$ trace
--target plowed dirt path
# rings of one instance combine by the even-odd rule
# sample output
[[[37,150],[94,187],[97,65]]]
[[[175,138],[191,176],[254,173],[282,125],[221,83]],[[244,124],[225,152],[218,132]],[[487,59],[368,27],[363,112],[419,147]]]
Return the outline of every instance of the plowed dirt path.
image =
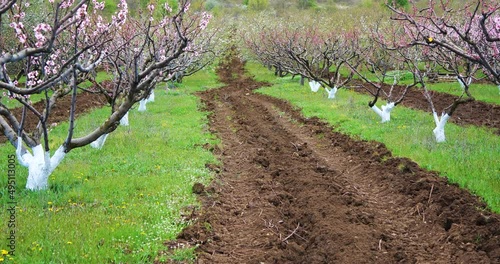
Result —
[[[234,59],[227,65],[221,66],[219,74],[227,86],[198,94],[210,112],[210,129],[222,140],[222,149],[215,149],[223,164],[220,168],[210,165],[218,173],[217,179],[203,190],[196,188],[204,207],[195,214],[195,224],[185,229],[172,246],[184,243],[199,245],[197,263],[500,263],[500,217],[485,210],[485,205],[474,197],[431,172],[425,171],[409,160],[392,157],[383,144],[356,141],[334,131],[326,124],[316,119],[305,119],[286,102],[251,92],[263,85],[243,76],[243,64]]]

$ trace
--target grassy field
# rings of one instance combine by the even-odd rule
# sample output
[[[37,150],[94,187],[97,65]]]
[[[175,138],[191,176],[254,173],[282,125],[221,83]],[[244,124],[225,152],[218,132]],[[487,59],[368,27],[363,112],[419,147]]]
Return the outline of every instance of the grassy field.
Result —
[[[120,127],[109,136],[102,150],[86,147],[71,151],[49,178],[50,190],[34,192],[24,190],[28,170],[16,165],[16,247],[15,256],[0,255],[0,262],[9,263],[146,263],[176,259],[189,260],[194,258],[193,249],[179,251],[170,256],[158,256],[158,250],[165,250],[164,241],[175,238],[178,232],[190,222],[182,219],[181,214],[189,206],[197,205],[196,197],[190,190],[195,182],[208,183],[213,175],[204,166],[208,163],[218,163],[214,156],[202,147],[205,143],[218,144],[214,136],[208,134],[206,113],[199,111],[199,102],[192,92],[218,85],[213,70],[207,70],[185,79],[180,88],[167,91],[162,87],[156,90],[156,101],[147,105],[147,111],[140,113],[134,108],[129,115],[130,127]],[[109,108],[102,108],[77,119],[77,135],[92,129],[108,116]],[[7,190],[7,177],[0,177],[0,211],[2,242],[7,240],[8,199]],[[68,124],[61,124],[52,131],[51,149],[55,150],[61,143]],[[0,145],[0,171],[7,176],[7,155],[15,153],[11,145]],[[0,250],[7,250],[6,243],[1,242]]]
[[[461,127],[450,123],[446,125],[447,142],[439,144],[435,142],[432,132],[434,125],[433,119],[430,113],[408,109],[398,106],[392,112],[391,121],[387,123],[380,123],[380,119],[367,105],[370,97],[347,90],[340,90],[335,100],[328,100],[326,94],[322,89],[317,93],[312,93],[308,85],[300,86],[297,79],[293,80],[289,77],[283,78],[276,78],[272,72],[256,63],[248,63],[247,68],[250,74],[255,76],[258,80],[272,82],[273,86],[260,89],[259,92],[288,100],[294,105],[302,109],[303,114],[308,117],[317,116],[333,125],[336,130],[349,134],[356,138],[367,140],[373,140],[385,143],[395,156],[407,157],[413,160],[426,169],[438,171],[440,175],[444,176],[484,198],[493,211],[500,213],[500,147],[500,137],[486,129],[474,127]]]
[[[494,104],[500,105],[500,90],[497,86],[489,84],[478,84],[472,83],[470,87],[470,91],[472,95],[477,100],[489,103]],[[443,83],[429,84],[429,89],[432,90],[459,96],[462,94],[462,89],[458,82],[451,82],[447,83]]]

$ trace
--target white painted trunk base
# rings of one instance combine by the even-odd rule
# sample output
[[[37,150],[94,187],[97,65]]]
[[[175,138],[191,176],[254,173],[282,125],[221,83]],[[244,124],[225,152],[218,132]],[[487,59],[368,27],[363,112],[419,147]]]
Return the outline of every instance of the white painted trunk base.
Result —
[[[465,85],[463,81],[457,76],[456,78],[462,89],[465,89]],[[469,86],[471,84],[472,80],[472,78],[469,78],[465,81],[467,82],[467,86]]]
[[[328,99],[335,99],[336,94],[338,90],[338,88],[336,87],[332,87],[334,88],[328,89],[326,86],[325,89],[328,94]]]
[[[444,113],[441,116],[441,118],[439,118],[436,112],[433,112],[434,122],[435,120],[436,127],[433,131],[433,132],[435,136],[436,142],[441,143],[441,142],[445,142],[446,138],[445,137],[445,126],[447,122],[450,117],[448,114]]]
[[[310,81],[309,84],[312,92],[317,92],[319,89],[321,85],[319,82],[314,81]]]
[[[59,147],[52,157],[50,157],[50,152],[45,152],[42,145],[38,145],[32,148],[33,155],[28,151],[21,156],[22,140],[18,140],[18,144],[16,152],[19,163],[24,166],[28,168],[28,177],[26,185],[26,188],[34,191],[39,190],[43,190],[48,188],[48,179],[53,170],[58,166],[65,156],[64,146]]]
[[[155,101],[155,97],[154,90],[152,90],[151,93],[147,99],[147,102],[153,102]]]
[[[393,109],[395,106],[396,105],[392,102],[391,102],[384,105],[382,105],[381,108],[379,108],[375,105],[374,104],[371,108],[377,115],[381,117],[381,122],[384,123],[390,121],[390,114]]]
[[[102,146],[103,148],[105,142],[108,135],[107,133],[102,135],[101,136],[90,144],[91,147],[98,149],[102,149]]]
[[[129,121],[128,117],[129,113],[128,110],[125,115],[120,119],[120,125],[125,126],[129,126]]]
[[[146,99],[142,99],[139,103],[139,107],[138,110],[139,112],[143,112],[146,111],[146,107],[147,101]]]

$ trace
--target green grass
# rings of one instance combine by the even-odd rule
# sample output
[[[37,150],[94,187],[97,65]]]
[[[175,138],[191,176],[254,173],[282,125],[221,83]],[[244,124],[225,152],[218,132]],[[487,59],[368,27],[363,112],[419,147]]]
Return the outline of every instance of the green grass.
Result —
[[[25,190],[27,170],[18,164],[16,168],[17,182],[15,198],[16,202],[16,254],[10,262],[8,256],[4,256],[4,262],[11,263],[150,263],[155,259],[194,259],[193,249],[177,252],[170,256],[158,256],[158,250],[166,250],[163,241],[173,239],[189,222],[182,219],[180,215],[186,206],[197,205],[196,197],[191,192],[192,185],[196,182],[207,184],[213,175],[205,167],[205,163],[217,163],[215,157],[201,146],[207,143],[218,144],[217,140],[208,133],[206,113],[198,111],[199,102],[192,92],[218,85],[213,70],[207,70],[185,79],[180,88],[168,91],[159,87],[156,92],[156,101],[147,105],[147,112],[139,113],[136,108],[130,112],[130,127],[120,127],[109,136],[102,150],[96,150],[89,146],[71,151],[49,178],[50,190],[35,192]],[[108,116],[109,108],[102,108],[79,118],[76,124],[78,135],[91,130]],[[8,229],[6,223],[8,202],[6,177],[0,177],[1,239],[0,249],[5,249]],[[67,124],[62,124],[51,131],[51,147],[54,151],[64,138]],[[7,176],[7,155],[15,153],[11,145],[0,145],[0,171]]]
[[[494,85],[488,84],[478,84],[472,83],[469,89],[471,94],[476,98],[474,99],[492,104],[496,104],[500,105],[500,91],[498,87]],[[452,82],[446,82],[433,84],[429,84],[428,87],[431,90],[450,94],[458,96],[462,95],[462,89],[457,81]]]
[[[336,130],[349,134],[356,138],[382,142],[392,151],[393,155],[412,159],[424,168],[437,171],[444,176],[484,198],[493,211],[500,213],[500,147],[500,137],[489,130],[472,126],[462,127],[449,123],[445,127],[447,142],[439,144],[435,142],[432,132],[434,125],[432,116],[427,112],[412,110],[398,106],[392,112],[391,121],[387,123],[380,123],[380,118],[366,105],[371,98],[348,90],[340,89],[335,100],[328,100],[325,92],[312,93],[308,86],[300,86],[297,79],[285,78],[277,79],[271,72],[255,63],[248,63],[247,68],[258,80],[272,82],[274,86],[259,89],[258,92],[285,99],[301,109],[306,117],[316,116],[332,124]]]

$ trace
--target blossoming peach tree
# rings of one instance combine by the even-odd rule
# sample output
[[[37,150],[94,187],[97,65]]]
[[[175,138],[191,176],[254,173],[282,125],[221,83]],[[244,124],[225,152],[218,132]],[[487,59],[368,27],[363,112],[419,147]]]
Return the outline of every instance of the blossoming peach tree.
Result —
[[[263,28],[251,35],[244,36],[246,44],[263,64],[277,68],[276,72],[280,75],[285,72],[308,78],[310,80],[309,84],[313,92],[317,92],[322,85],[327,93],[329,99],[334,99],[338,90],[346,85],[351,79],[353,74],[342,77],[340,73],[348,60],[353,64],[359,63],[357,49],[359,44],[356,32],[339,29],[319,29],[313,26],[305,26],[294,28],[287,25],[282,25],[279,29],[275,28]]]
[[[373,100],[369,101],[368,105],[381,119],[382,123],[390,121],[391,113],[394,108],[403,101],[409,90],[416,86],[418,81],[412,74],[411,69],[414,62],[419,60],[418,54],[413,49],[407,48],[396,49],[392,47],[399,42],[401,30],[391,25],[376,23],[372,23],[364,28],[362,36],[363,40],[358,50],[360,61],[359,66],[349,64],[351,70],[364,81],[358,84],[364,90],[373,96]],[[384,97],[388,103],[379,107],[376,104],[380,97]]]
[[[30,5],[28,1],[8,0],[0,3],[0,13],[2,21],[9,21],[9,28],[2,27],[1,37],[5,39],[16,39],[15,44],[7,45],[2,40],[0,60],[0,96],[15,100],[23,106],[22,115],[15,115],[12,109],[0,101],[0,127],[10,143],[15,147],[19,163],[29,169],[26,188],[32,190],[46,189],[48,185],[48,177],[70,150],[85,146],[114,131],[128,111],[138,102],[149,97],[156,84],[172,77],[177,71],[189,68],[189,64],[204,54],[204,46],[199,44],[205,42],[197,39],[202,38],[211,15],[189,12],[190,0],[180,0],[176,11],[167,4],[161,7],[149,6],[147,21],[142,21],[131,18],[128,14],[128,7],[125,0],[121,0],[115,13],[109,18],[103,14],[104,3],[96,0],[71,0],[42,2],[48,10],[47,16],[40,16],[28,26],[24,20],[30,12]],[[76,102],[78,94],[83,92],[90,92],[95,95],[104,94],[111,104],[111,111],[107,119],[91,132],[78,138],[74,138]],[[69,127],[64,143],[51,155],[49,140],[48,120],[52,110],[59,100],[66,96],[71,96],[71,107],[68,119]],[[80,88],[80,83],[92,78],[92,73],[99,68],[107,69],[114,77],[111,87],[95,86],[92,90]],[[25,125],[25,118],[28,113],[35,115],[39,121],[36,129],[28,130]],[[30,101],[30,95],[41,94],[45,99],[43,109],[36,109]],[[24,83],[13,70],[14,66],[20,67],[26,78]],[[163,14],[160,18],[152,15],[155,8],[164,8]]]
[[[495,0],[480,0],[467,2],[458,6],[451,1],[429,1],[427,6],[419,8],[414,3],[409,10],[401,9],[388,5],[393,12],[392,19],[405,29],[404,39],[406,43],[400,47],[419,46],[428,69],[432,63],[440,66],[440,68],[457,75],[457,80],[463,88],[463,94],[448,107],[447,107],[439,117],[432,101],[432,96],[426,88],[424,75],[421,67],[414,67],[424,89],[424,94],[432,109],[436,127],[433,131],[438,142],[445,141],[444,128],[446,122],[457,108],[461,104],[474,100],[468,88],[479,69],[494,83],[500,88],[500,3]]]

